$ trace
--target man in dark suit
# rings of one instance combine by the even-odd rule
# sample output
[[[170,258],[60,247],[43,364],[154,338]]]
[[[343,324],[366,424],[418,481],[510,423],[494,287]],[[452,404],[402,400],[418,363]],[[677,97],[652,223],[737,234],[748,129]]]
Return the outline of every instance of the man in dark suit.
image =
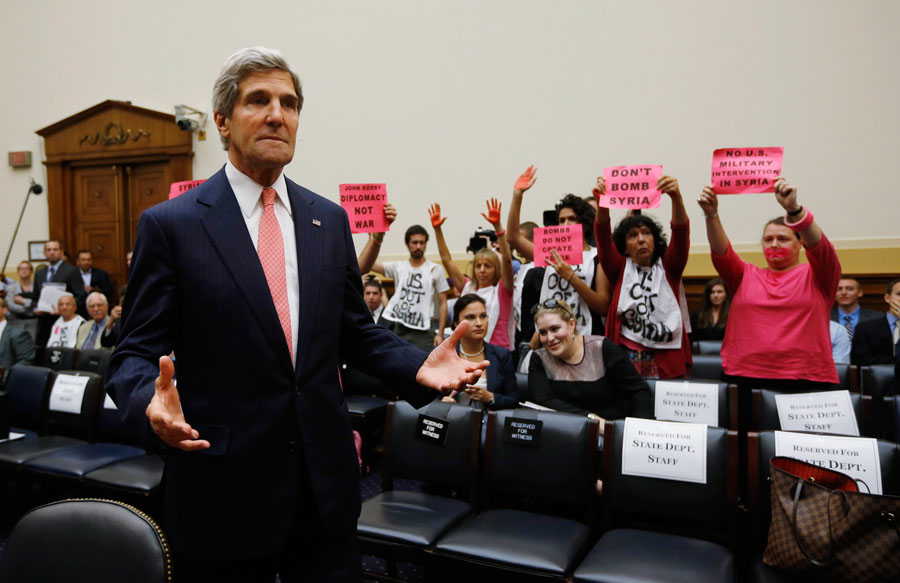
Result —
[[[75,298],[77,313],[83,317],[87,316],[85,301],[86,295],[83,282],[76,267],[63,260],[64,250],[59,240],[51,239],[46,242],[44,250],[48,265],[37,269],[34,279],[34,306],[39,301],[42,287],[48,282],[64,284],[67,291],[71,293]],[[38,331],[36,342],[37,346],[44,346],[49,338],[52,326],[58,315],[55,311],[46,312],[35,309],[34,313],[38,318]]]
[[[79,274],[83,282],[85,293],[98,292],[102,293],[107,299],[113,298],[113,291],[111,281],[107,271],[93,266],[93,261],[92,252],[86,249],[78,250],[76,262],[79,269]]]
[[[384,308],[383,297],[384,297],[382,284],[375,278],[366,280],[364,287],[364,300],[372,316],[374,322],[378,325],[385,328],[389,328],[394,324],[383,317]]]
[[[900,339],[900,325],[897,320],[900,315],[900,278],[889,281],[884,298],[890,310],[877,319],[860,322],[853,337],[851,352],[851,363],[858,365],[887,364],[894,364],[894,359]]]
[[[35,344],[29,333],[23,328],[12,325],[7,321],[8,304],[6,299],[0,297],[0,368],[8,368],[16,364],[31,364],[35,356]]]
[[[476,365],[459,360],[449,342],[426,355],[375,324],[363,300],[361,279],[346,214],[340,207],[283,177],[282,169],[293,157],[302,94],[299,80],[279,52],[256,47],[239,51],[229,58],[215,83],[213,108],[216,125],[229,158],[225,168],[188,193],[145,211],[141,216],[123,314],[122,336],[111,360],[107,387],[127,422],[166,445],[164,483],[164,527],[175,552],[175,577],[185,581],[271,581],[277,571],[283,581],[359,581],[361,577],[355,525],[360,505],[358,466],[350,422],[340,385],[338,366],[341,357],[394,385],[416,406],[432,401],[432,388],[449,389],[473,381],[488,363]],[[173,380],[175,368],[168,354],[177,356],[177,389]]]
[[[859,299],[864,295],[859,282],[854,277],[842,276],[839,281],[836,296],[836,302],[830,313],[830,319],[844,326],[852,340],[857,325],[862,321],[871,320],[883,317],[883,313],[860,306]]]

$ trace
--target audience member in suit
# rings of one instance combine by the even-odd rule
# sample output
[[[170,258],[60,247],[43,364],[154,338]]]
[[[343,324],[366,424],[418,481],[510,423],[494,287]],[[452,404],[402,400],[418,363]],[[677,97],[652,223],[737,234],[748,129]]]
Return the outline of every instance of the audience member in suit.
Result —
[[[82,323],[78,330],[76,346],[79,350],[91,350],[101,348],[102,346],[101,340],[104,334],[111,328],[112,324],[109,314],[109,307],[107,297],[99,292],[91,292],[87,298],[87,307],[90,318]]]
[[[12,325],[7,321],[8,307],[7,299],[0,299],[0,367],[8,368],[16,364],[31,364],[35,357],[35,345],[29,333],[23,328]]]
[[[258,47],[243,49],[228,58],[214,85],[213,116],[228,158],[225,167],[195,189],[144,211],[138,228],[120,341],[111,359],[107,386],[126,422],[147,437],[167,444],[163,485],[165,531],[174,553],[174,576],[180,581],[273,581],[277,573],[281,581],[360,582],[362,573],[355,525],[360,510],[359,465],[339,374],[340,357],[391,384],[417,407],[433,401],[434,389],[451,389],[473,382],[488,364],[463,362],[452,349],[465,327],[429,354],[415,348],[374,323],[363,299],[362,281],[347,216],[341,207],[284,177],[283,169],[293,157],[303,97],[299,79],[279,51]],[[173,380],[172,350],[177,354],[177,389]]]
[[[79,328],[85,320],[82,316],[76,313],[76,309],[74,297],[67,292],[58,299],[58,312],[59,316],[51,326],[51,333],[47,342],[46,347],[76,348],[77,337]]]
[[[887,313],[877,319],[859,322],[853,337],[851,353],[851,362],[856,365],[893,364],[895,355],[898,350],[898,341],[900,341],[900,326],[897,321],[900,316],[900,278],[895,278],[888,283],[884,297],[889,309]]]
[[[35,302],[39,301],[42,286],[48,282],[65,284],[66,291],[72,294],[75,300],[77,312],[86,315],[85,302],[86,295],[84,285],[77,268],[63,260],[63,249],[59,240],[51,239],[46,242],[44,252],[49,265],[39,268],[36,272],[34,282],[34,292]],[[42,346],[46,344],[50,334],[52,325],[56,321],[58,313],[52,312],[43,312],[35,309],[34,313],[39,317],[38,333],[36,340],[37,345]]]
[[[883,313],[859,306],[859,299],[864,295],[859,282],[855,278],[843,275],[839,281],[836,296],[836,302],[830,313],[830,319],[844,326],[848,331],[851,340],[858,324],[862,321],[877,319],[883,317]]]
[[[470,323],[466,332],[461,338],[456,350],[461,357],[473,362],[479,362],[486,359],[490,362],[485,374],[480,377],[477,383],[443,398],[447,402],[466,402],[479,403],[487,409],[517,408],[519,399],[516,390],[515,370],[510,351],[502,347],[491,344],[485,341],[489,324],[489,316],[484,299],[476,293],[470,293],[460,297],[455,301],[453,320],[454,327],[465,321]]]
[[[84,289],[86,293],[97,291],[101,293],[107,298],[111,298],[113,291],[111,281],[107,271],[103,269],[93,266],[93,256],[90,250],[83,249],[78,251],[77,256],[77,263],[79,270],[79,274],[84,284]]]
[[[109,312],[109,319],[101,336],[100,343],[101,347],[106,348],[114,348],[118,343],[121,331],[121,325],[122,307],[121,304],[113,307]]]
[[[384,318],[383,315],[385,305],[383,299],[384,298],[383,287],[377,279],[371,278],[364,283],[364,299],[375,323],[380,326],[386,328],[390,328],[392,323]]]
[[[7,289],[7,298],[9,302],[9,310],[13,317],[19,319],[27,319],[34,318],[33,308],[36,303],[36,298],[34,294],[33,266],[28,260],[20,262],[17,268],[17,273],[19,278],[19,282],[13,282]]]
[[[724,340],[725,331],[731,299],[721,278],[717,277],[709,280],[705,286],[699,310],[691,314],[691,337],[693,341],[708,340]]]

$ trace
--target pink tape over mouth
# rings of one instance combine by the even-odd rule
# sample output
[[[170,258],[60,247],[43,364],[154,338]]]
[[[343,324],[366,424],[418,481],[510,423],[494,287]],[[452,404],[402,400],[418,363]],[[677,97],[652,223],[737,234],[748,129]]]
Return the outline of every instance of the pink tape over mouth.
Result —
[[[789,258],[791,251],[789,248],[781,247],[777,248],[766,247],[764,250],[764,254],[767,259],[772,260]]]

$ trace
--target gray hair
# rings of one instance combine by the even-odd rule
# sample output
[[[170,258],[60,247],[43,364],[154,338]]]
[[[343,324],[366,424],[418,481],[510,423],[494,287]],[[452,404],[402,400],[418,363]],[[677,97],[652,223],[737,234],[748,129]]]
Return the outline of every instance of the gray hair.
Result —
[[[103,293],[96,291],[89,293],[88,295],[85,303],[89,302],[92,296],[98,296],[102,300],[103,304],[108,305],[109,303],[107,297]]]
[[[263,47],[250,47],[239,50],[228,58],[214,84],[212,110],[231,118],[238,95],[240,82],[248,75],[253,72],[281,70],[290,74],[298,99],[298,110],[302,109],[303,102],[302,87],[298,76],[288,63],[280,51]],[[225,150],[229,147],[228,140],[220,135],[220,139]]]

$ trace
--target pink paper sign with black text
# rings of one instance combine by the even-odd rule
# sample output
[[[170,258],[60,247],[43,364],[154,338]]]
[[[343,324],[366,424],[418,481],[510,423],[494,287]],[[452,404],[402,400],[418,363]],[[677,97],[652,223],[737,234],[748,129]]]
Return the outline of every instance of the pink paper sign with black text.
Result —
[[[774,193],[774,181],[781,174],[783,158],[783,147],[767,147],[765,148],[726,148],[714,150],[711,177],[711,183],[715,194]]]
[[[641,208],[658,208],[660,204],[661,194],[657,187],[657,183],[662,176],[662,165],[638,165],[636,166],[620,166],[604,168],[603,175],[606,185],[606,194],[599,199],[599,206],[606,208],[634,209]]]
[[[205,180],[193,180],[189,181],[175,182],[170,185],[169,199],[172,199],[205,182]]]
[[[340,203],[348,215],[352,233],[362,233],[385,232],[389,230],[389,224],[385,218],[384,207],[387,201],[386,184],[340,184]]]
[[[534,229],[534,261],[535,267],[542,267],[553,264],[551,250],[556,250],[564,262],[570,265],[579,265],[583,263],[583,249],[582,224],[555,226]]]

